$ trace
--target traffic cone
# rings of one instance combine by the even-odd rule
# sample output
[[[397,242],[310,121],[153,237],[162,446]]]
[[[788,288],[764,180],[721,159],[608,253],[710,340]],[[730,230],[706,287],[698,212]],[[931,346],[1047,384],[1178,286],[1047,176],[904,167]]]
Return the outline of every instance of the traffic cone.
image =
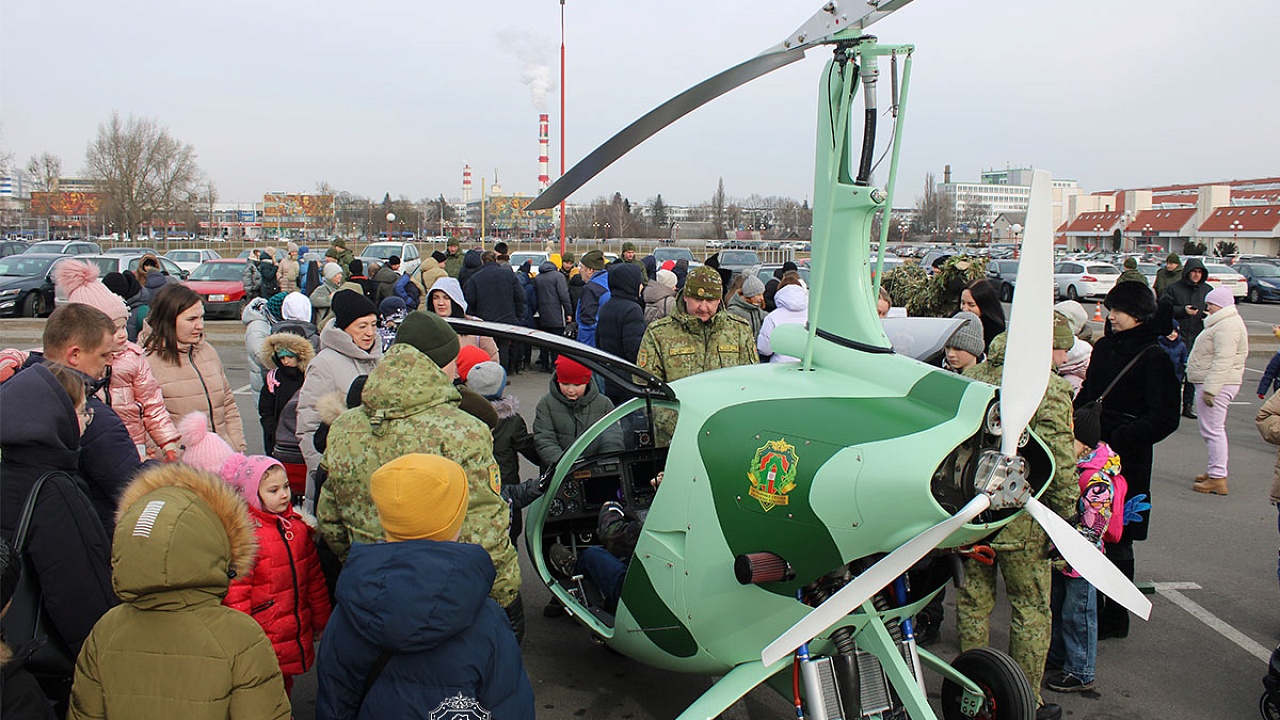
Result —
[[[1095,312],[1093,317],[1093,321],[1098,322],[1103,322],[1104,320],[1102,313],[1102,302],[1097,302],[1095,308]]]

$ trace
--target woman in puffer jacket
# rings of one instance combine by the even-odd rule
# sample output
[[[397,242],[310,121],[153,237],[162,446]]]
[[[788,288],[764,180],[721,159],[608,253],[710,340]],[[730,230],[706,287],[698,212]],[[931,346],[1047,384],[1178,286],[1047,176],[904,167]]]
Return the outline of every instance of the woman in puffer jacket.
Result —
[[[87,305],[103,311],[116,325],[116,349],[112,359],[107,404],[121,418],[135,445],[160,448],[167,460],[176,460],[180,448],[178,431],[166,407],[163,395],[140,346],[127,340],[126,324],[130,314],[126,304],[99,281],[97,266],[72,259],[58,263],[54,270],[55,283],[66,295],[69,302]]]
[[[203,325],[204,308],[200,296],[185,285],[175,284],[166,287],[154,298],[147,322],[146,335],[143,345],[148,363],[161,388],[167,410],[174,420],[194,411],[208,412],[213,431],[241,453],[246,449],[242,420],[220,359],[215,349],[204,340]]]

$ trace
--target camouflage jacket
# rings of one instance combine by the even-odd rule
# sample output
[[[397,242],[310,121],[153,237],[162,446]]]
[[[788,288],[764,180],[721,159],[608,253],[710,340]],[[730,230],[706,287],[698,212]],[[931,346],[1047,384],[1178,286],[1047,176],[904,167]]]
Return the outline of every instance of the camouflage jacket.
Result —
[[[637,356],[638,366],[669,382],[710,370],[758,363],[759,358],[750,327],[742,320],[721,309],[707,324],[685,311],[683,293],[677,299],[671,315],[653,322],[645,332]]]
[[[975,280],[986,277],[986,262],[984,258],[961,255],[952,255],[943,262],[932,275],[928,275],[925,269],[915,264],[905,265],[885,274],[883,285],[891,295],[894,305],[905,306],[909,315],[928,317],[951,317],[958,310],[961,291]]]
[[[393,345],[377,368],[370,372],[363,394],[363,405],[341,415],[331,426],[324,460],[330,472],[317,503],[319,533],[332,550],[344,559],[352,542],[373,543],[384,539],[383,529],[368,488],[372,473],[390,460],[409,453],[437,454],[459,463],[467,474],[470,498],[459,541],[481,545],[490,555],[498,574],[490,595],[504,608],[516,597],[521,581],[516,551],[509,539],[509,508],[500,496],[499,470],[493,454],[492,436],[484,423],[459,409],[460,396],[452,383],[427,356],[407,345]]]
[[[1060,377],[1051,374],[1044,396],[1030,423],[1030,428],[1046,445],[1053,456],[1055,471],[1049,487],[1042,496],[1043,503],[1064,519],[1074,516],[1079,490],[1076,474],[1074,448],[1072,390],[1069,384]],[[1007,335],[1003,333],[991,341],[986,361],[970,368],[963,373],[967,377],[998,386],[1002,378]],[[1021,545],[1028,537],[1016,537],[1035,530],[1034,537],[1041,538],[1043,534],[1035,522],[1024,522],[1009,523],[991,544],[995,548],[1014,549],[1011,545]]]
[[[1143,275],[1138,269],[1125,269],[1120,275],[1116,282],[1139,282],[1145,286],[1149,286],[1149,283],[1145,275]]]

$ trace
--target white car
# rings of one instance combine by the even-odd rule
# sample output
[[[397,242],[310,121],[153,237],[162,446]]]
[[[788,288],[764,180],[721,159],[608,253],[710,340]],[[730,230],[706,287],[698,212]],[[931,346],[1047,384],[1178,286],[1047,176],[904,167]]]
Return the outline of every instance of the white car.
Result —
[[[510,254],[510,265],[513,271],[518,271],[525,261],[531,261],[530,270],[530,277],[537,276],[540,265],[550,259],[550,254],[545,252],[537,251],[518,251]]]
[[[222,258],[220,254],[212,250],[186,249],[171,251],[164,256],[175,263],[179,267],[189,273],[206,260]]]
[[[409,242],[376,242],[370,244],[358,253],[357,257],[361,259],[367,270],[370,262],[383,263],[393,255],[400,257],[402,263],[399,269],[400,274],[412,274],[417,271],[422,262],[417,246]]]
[[[1115,266],[1105,262],[1068,260],[1057,263],[1054,269],[1054,279],[1057,297],[1078,300],[1082,298],[1103,298],[1115,285],[1120,273]]]
[[[1237,299],[1245,297],[1248,291],[1248,282],[1245,277],[1226,265],[1205,263],[1205,268],[1208,275],[1206,282],[1213,288],[1224,286],[1231,290],[1233,297]]]

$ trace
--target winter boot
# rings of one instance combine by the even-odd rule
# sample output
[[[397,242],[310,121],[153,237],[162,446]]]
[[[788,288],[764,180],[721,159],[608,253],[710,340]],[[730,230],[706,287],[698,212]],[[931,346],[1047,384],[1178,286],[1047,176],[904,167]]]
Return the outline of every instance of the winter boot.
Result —
[[[1227,483],[1228,477],[1223,477],[1219,478],[1209,477],[1206,482],[1193,484],[1193,490],[1201,493],[1222,495],[1224,496],[1228,494]]]

